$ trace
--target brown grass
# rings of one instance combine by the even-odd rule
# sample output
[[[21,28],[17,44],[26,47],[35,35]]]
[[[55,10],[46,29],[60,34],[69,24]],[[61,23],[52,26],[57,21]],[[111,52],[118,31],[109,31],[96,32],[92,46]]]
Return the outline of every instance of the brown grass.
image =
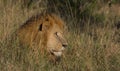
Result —
[[[69,47],[66,49],[65,55],[61,60],[61,62],[55,65],[48,61],[48,58],[40,55],[39,51],[35,53],[30,49],[26,47],[19,47],[19,44],[17,40],[11,42],[7,41],[10,40],[10,37],[18,27],[24,23],[27,19],[36,14],[41,12],[43,8],[29,9],[26,8],[22,9],[20,0],[14,5],[11,1],[11,0],[6,4],[2,2],[5,0],[0,0],[0,44],[0,70],[3,71],[119,71],[120,69],[120,44],[114,39],[116,36],[116,30],[113,26],[114,22],[116,19],[110,19],[106,22],[104,22],[105,24],[103,27],[99,26],[97,27],[94,25],[91,26],[89,22],[90,21],[86,21],[86,25],[84,27],[83,31],[81,32],[80,28],[71,27],[73,26],[68,24],[70,24],[74,22],[74,20],[67,20],[69,31],[68,28],[65,35],[68,40]],[[9,44],[12,44],[10,47]],[[37,58],[34,57],[38,56],[37,57]]]

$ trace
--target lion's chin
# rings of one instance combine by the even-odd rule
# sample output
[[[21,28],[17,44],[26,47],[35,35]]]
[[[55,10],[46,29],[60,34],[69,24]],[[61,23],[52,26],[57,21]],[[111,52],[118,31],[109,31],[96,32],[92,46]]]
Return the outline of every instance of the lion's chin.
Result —
[[[53,52],[53,53],[56,57],[60,57],[62,54],[62,52],[60,51],[58,52]]]

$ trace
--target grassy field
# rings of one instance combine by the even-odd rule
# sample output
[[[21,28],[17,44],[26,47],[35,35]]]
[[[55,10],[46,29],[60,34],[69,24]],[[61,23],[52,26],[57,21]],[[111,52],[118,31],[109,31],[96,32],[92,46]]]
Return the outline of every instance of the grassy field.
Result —
[[[33,2],[33,7],[29,8],[28,9],[26,5],[23,9],[22,4],[23,6],[22,0],[15,1],[13,0],[0,0],[0,71],[119,71],[120,69],[120,27],[118,30],[115,25],[115,24],[120,18],[119,4],[117,4],[117,7],[110,8],[112,9],[106,8],[105,4],[100,6],[104,8],[102,8],[94,12],[98,14],[103,13],[104,13],[104,17],[105,19],[101,24],[96,26],[97,22],[95,22],[91,24],[91,19],[87,19],[85,22],[84,26],[79,27],[79,23],[81,23],[75,20],[77,19],[73,17],[71,18],[68,17],[67,19],[62,16],[66,23],[67,27],[65,32],[66,34],[65,36],[69,44],[65,51],[65,57],[64,55],[60,62],[55,65],[48,61],[47,57],[43,56],[40,55],[39,51],[35,52],[30,49],[31,48],[23,47],[19,47],[19,45],[18,40],[11,41],[11,36],[16,30],[18,28],[28,19],[32,16],[42,12],[46,8],[45,4],[41,3],[44,4],[40,6],[36,6]]]

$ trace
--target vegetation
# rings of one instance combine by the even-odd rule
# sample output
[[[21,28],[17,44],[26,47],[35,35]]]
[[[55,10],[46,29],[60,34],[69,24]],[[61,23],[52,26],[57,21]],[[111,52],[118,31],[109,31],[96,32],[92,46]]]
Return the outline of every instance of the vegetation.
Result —
[[[119,71],[120,69],[120,26],[119,28],[120,22],[120,11],[120,1],[118,0],[110,0],[112,1],[106,0],[0,0],[0,71]],[[18,40],[14,40],[12,39],[16,37],[12,37],[12,36],[17,29],[18,28],[28,19],[32,16],[45,11],[57,13],[59,15],[65,20],[67,27],[65,33],[67,34],[65,35],[69,43],[68,48],[66,48],[65,54],[59,63],[55,64],[54,64],[49,61],[48,60],[46,56],[41,56],[40,52],[35,52],[30,49],[31,48],[23,47],[19,47],[19,45]]]

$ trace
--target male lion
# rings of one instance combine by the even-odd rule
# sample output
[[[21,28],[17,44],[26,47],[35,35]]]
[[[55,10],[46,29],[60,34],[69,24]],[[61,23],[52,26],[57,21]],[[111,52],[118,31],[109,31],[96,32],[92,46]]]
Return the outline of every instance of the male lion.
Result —
[[[29,47],[36,46],[32,48],[38,48],[39,50],[44,52],[47,51],[47,53],[48,53],[54,57],[55,57],[55,59],[60,57],[61,56],[63,51],[68,44],[67,43],[64,37],[63,38],[64,23],[61,19],[54,14],[48,14],[44,15],[43,14],[39,15],[35,17],[33,17],[30,19],[18,29],[17,34],[20,41],[20,43],[27,45],[31,46]]]

